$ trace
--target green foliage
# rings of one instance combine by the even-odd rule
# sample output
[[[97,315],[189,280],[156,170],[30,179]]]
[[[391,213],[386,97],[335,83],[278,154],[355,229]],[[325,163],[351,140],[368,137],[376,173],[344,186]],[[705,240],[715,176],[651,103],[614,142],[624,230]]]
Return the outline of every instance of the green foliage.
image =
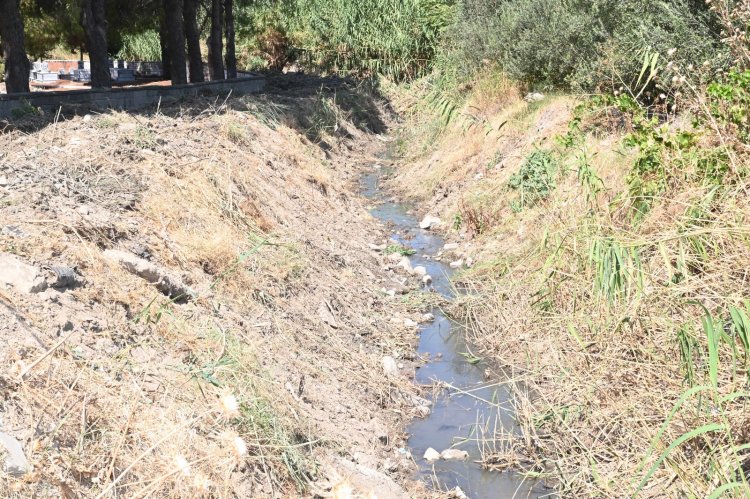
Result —
[[[141,33],[129,34],[122,35],[122,45],[117,55],[120,59],[135,61],[157,61],[161,60],[161,46],[158,32],[155,30],[148,30]]]
[[[744,142],[750,141],[750,71],[732,70],[723,82],[716,82],[709,85],[707,89],[711,114],[724,125],[732,126],[736,131],[738,138]]]
[[[510,77],[531,87],[558,87],[589,91],[614,90],[621,86],[632,87],[638,82],[645,53],[666,55],[670,49],[677,48],[672,61],[680,65],[699,64],[708,59],[720,66],[726,61],[720,48],[720,32],[715,17],[702,2],[687,0],[636,0],[625,2],[618,0],[465,0],[453,25],[446,30],[447,35],[436,60],[441,73],[438,77],[446,87],[456,87],[469,80],[491,61],[498,64]],[[651,81],[646,91],[652,99],[655,95],[656,81]],[[660,82],[666,86],[671,74]]]
[[[625,247],[612,238],[599,238],[594,240],[591,246],[589,257],[596,269],[594,286],[597,291],[603,295],[612,303],[623,297],[631,297],[637,291],[643,289],[643,277],[639,251],[637,247]]]
[[[409,248],[396,244],[392,244],[387,247],[384,251],[385,255],[394,254],[398,254],[404,256],[410,256],[415,254],[416,250]]]
[[[20,107],[13,109],[11,113],[13,118],[17,120],[28,116],[41,115],[42,113],[41,109],[34,106],[26,99],[21,99],[20,103]]]
[[[267,53],[271,49],[263,46],[264,32],[271,29],[290,45],[286,49],[290,58],[296,58],[304,64],[332,72],[355,72],[361,74],[384,74],[398,81],[423,75],[427,72],[434,55],[442,30],[452,21],[455,9],[455,0],[406,0],[395,2],[388,0],[372,0],[365,2],[354,2],[347,0],[287,0],[282,2],[261,2],[246,9],[243,13],[246,22],[240,39],[253,40],[246,49],[250,53]]]
[[[580,184],[585,188],[588,202],[596,199],[597,195],[605,188],[602,180],[595,171],[591,163],[591,156],[586,145],[586,138],[581,128],[582,118],[581,114],[585,105],[580,105],[575,109],[573,119],[569,122],[567,134],[557,137],[557,141],[562,147],[564,151],[574,151],[576,155],[577,176]]]
[[[512,207],[515,211],[519,211],[524,208],[532,206],[541,200],[547,197],[555,187],[554,177],[558,167],[557,163],[549,152],[540,150],[536,150],[528,156],[518,172],[511,176],[508,183],[510,189],[519,191],[520,195],[520,200],[512,203]]]

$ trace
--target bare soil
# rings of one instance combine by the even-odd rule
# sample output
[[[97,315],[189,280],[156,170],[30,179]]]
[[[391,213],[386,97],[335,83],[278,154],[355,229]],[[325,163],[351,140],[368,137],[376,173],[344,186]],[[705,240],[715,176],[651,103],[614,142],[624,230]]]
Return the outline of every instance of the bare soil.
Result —
[[[403,321],[420,313],[419,301],[404,295],[388,296],[388,288],[407,293],[417,285],[385,271],[386,257],[369,246],[383,243],[387,232],[372,219],[355,190],[360,173],[385,146],[389,109],[372,93],[341,81],[299,77],[275,81],[266,95],[237,98],[207,98],[138,114],[110,113],[97,115],[38,116],[8,125],[0,136],[0,253],[14,255],[56,283],[53,267],[75,269],[74,281],[29,294],[9,285],[0,290],[0,430],[21,442],[29,467],[22,477],[0,473],[0,494],[4,497],[339,497],[353,489],[353,496],[404,497],[428,494],[410,479],[415,467],[405,448],[404,426],[421,402],[412,383],[415,334]],[[156,285],[110,256],[121,251],[191,291],[191,296],[165,296]],[[382,356],[391,355],[404,364],[399,377],[385,377]]]

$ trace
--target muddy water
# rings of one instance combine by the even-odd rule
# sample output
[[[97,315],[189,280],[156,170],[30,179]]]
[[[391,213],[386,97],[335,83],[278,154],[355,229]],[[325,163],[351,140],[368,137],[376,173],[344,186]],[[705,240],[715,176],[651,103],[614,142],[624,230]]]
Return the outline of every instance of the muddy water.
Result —
[[[498,431],[509,433],[518,431],[512,412],[509,391],[500,383],[487,381],[484,374],[487,367],[483,362],[473,363],[469,361],[471,350],[459,325],[448,319],[439,309],[431,311],[437,320],[421,328],[418,353],[423,356],[429,355],[432,360],[417,370],[416,382],[427,385],[442,381],[454,388],[439,391],[433,398],[432,412],[427,418],[415,420],[408,429],[410,450],[419,466],[420,477],[434,487],[442,490],[453,489],[457,486],[470,498],[521,498],[540,497],[546,495],[540,485],[523,479],[513,472],[498,472],[483,470],[477,462],[488,448],[482,442]],[[420,229],[418,220],[410,213],[410,205],[391,202],[385,198],[379,185],[384,173],[380,168],[362,177],[362,190],[364,195],[377,204],[370,213],[393,228],[392,238],[417,252],[411,258],[412,266],[423,265],[433,278],[432,289],[450,300],[456,295],[450,281],[452,270],[447,262],[439,262],[425,256],[436,255],[444,245],[443,239],[434,233]],[[471,457],[468,461],[439,461],[428,464],[422,457],[430,446],[438,451],[453,448],[467,451]]]

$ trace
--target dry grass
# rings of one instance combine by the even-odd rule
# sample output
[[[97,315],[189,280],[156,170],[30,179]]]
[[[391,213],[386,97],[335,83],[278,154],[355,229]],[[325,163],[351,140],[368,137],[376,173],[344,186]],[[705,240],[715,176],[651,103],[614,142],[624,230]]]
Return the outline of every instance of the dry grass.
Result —
[[[0,208],[3,219],[21,228],[28,237],[0,239],[2,251],[11,251],[30,261],[76,266],[86,284],[53,300],[11,293],[0,297],[16,316],[28,317],[44,346],[25,346],[24,329],[11,320],[2,359],[12,360],[0,376],[4,392],[3,425],[22,441],[33,470],[20,480],[0,473],[0,496],[56,495],[68,497],[259,497],[300,496],[314,480],[323,486],[336,470],[318,468],[319,457],[349,453],[370,445],[374,428],[391,429],[404,413],[372,414],[375,407],[399,408],[399,393],[412,387],[383,380],[379,366],[382,353],[412,349],[394,328],[384,327],[394,310],[367,275],[378,263],[357,257],[372,239],[371,220],[359,203],[347,197],[344,183],[357,172],[333,169],[348,160],[332,149],[327,155],[296,126],[304,113],[315,108],[315,98],[266,96],[226,102],[200,100],[149,115],[107,113],[86,122],[78,118],[26,132],[8,132],[0,137],[4,149],[0,165],[14,183]],[[104,258],[101,251],[110,247],[134,252],[169,270],[197,292],[197,300],[178,305]],[[340,329],[331,330],[316,313],[322,299],[331,305]],[[70,334],[56,326],[69,318],[73,328]],[[22,380],[16,375],[30,367]]]
[[[710,359],[710,342],[701,323],[708,309],[719,327],[731,335],[729,309],[750,296],[750,285],[744,263],[750,258],[750,208],[744,195],[745,185],[730,184],[717,192],[694,182],[700,176],[689,170],[682,170],[642,222],[633,224],[625,179],[632,165],[634,151],[623,149],[617,133],[586,137],[583,148],[564,154],[556,188],[544,202],[516,213],[509,206],[515,194],[506,187],[509,178],[532,149],[560,150],[553,139],[567,130],[566,98],[553,98],[525,111],[511,104],[498,114],[512,126],[498,139],[487,139],[479,131],[447,133],[429,158],[411,158],[397,181],[428,203],[428,210],[452,221],[454,213],[466,212],[464,199],[480,200],[475,210],[492,210],[496,223],[488,230],[457,229],[472,238],[465,253],[480,262],[458,278],[470,290],[452,311],[469,325],[476,345],[503,365],[524,373],[518,385],[516,410],[525,433],[520,439],[498,434],[485,463],[501,469],[513,465],[548,477],[564,497],[580,497],[637,495],[648,497],[707,497],[722,485],[736,483],[736,488],[718,492],[743,494],[746,489],[739,469],[744,468],[748,421],[745,400],[747,373],[739,339],[734,335],[719,341],[717,360]],[[602,180],[597,191],[581,181],[582,151],[588,168]],[[692,357],[681,360],[681,341],[691,343]],[[609,265],[616,254],[622,263],[613,276]],[[690,393],[691,386],[708,388]]]

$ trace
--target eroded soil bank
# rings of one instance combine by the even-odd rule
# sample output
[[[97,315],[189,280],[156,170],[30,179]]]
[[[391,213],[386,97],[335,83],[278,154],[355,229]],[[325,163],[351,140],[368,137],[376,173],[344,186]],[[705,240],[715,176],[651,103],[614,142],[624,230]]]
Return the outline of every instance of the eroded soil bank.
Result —
[[[413,381],[415,371],[416,323],[429,308],[415,276],[385,272],[390,262],[380,244],[390,236],[353,191],[363,170],[383,150],[389,110],[373,93],[339,81],[301,77],[276,80],[265,95],[242,98],[206,98],[139,114],[111,113],[95,115],[30,116],[0,134],[0,327],[1,433],[20,447],[0,480],[2,497],[360,497],[419,497],[431,494],[413,478],[417,468],[407,451],[406,425],[426,404]],[[397,361],[397,371],[387,374],[382,364],[387,355]]]

